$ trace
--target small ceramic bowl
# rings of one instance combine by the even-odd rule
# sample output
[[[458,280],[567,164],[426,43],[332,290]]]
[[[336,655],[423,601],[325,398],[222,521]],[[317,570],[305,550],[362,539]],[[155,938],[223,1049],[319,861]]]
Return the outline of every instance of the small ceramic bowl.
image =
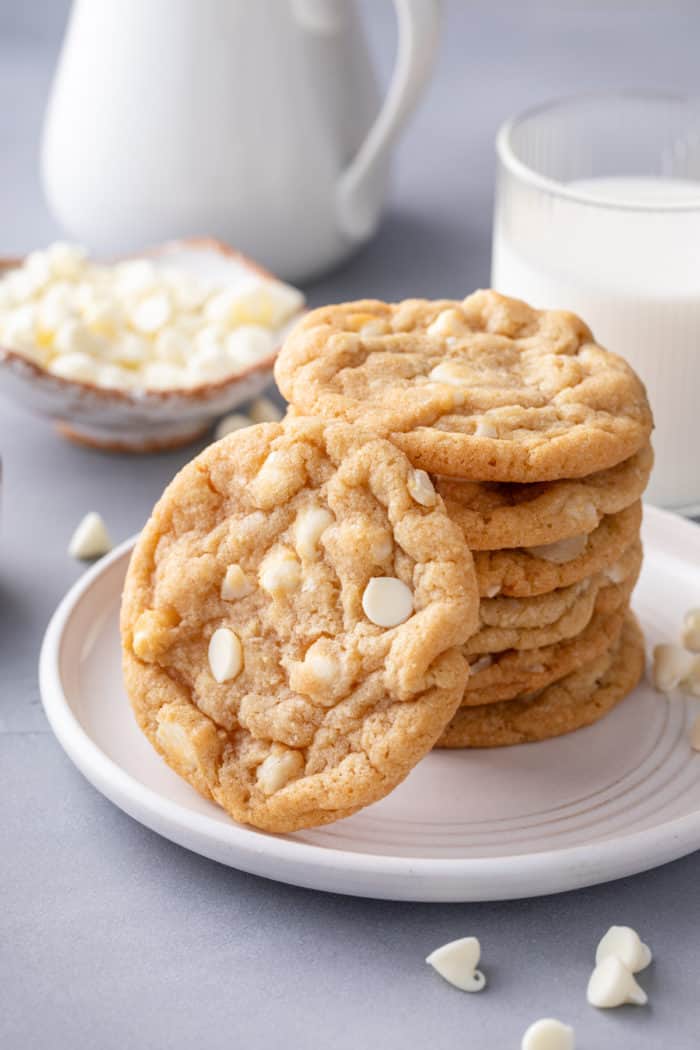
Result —
[[[230,377],[192,387],[167,390],[124,390],[58,377],[11,348],[0,347],[0,392],[32,412],[53,420],[59,433],[78,443],[113,451],[148,452],[177,447],[195,440],[210,428],[214,420],[261,393],[271,380],[276,351]],[[163,257],[189,251],[217,252],[259,276],[274,278],[272,274],[240,253],[215,240],[203,238],[169,242],[138,257]],[[21,266],[21,259],[0,259],[0,272]]]

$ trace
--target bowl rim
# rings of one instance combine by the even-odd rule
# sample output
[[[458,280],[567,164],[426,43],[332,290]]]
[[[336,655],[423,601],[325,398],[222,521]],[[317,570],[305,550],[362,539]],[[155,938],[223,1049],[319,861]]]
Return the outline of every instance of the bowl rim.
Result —
[[[15,363],[32,374],[34,378],[40,380],[45,378],[67,389],[79,390],[106,400],[122,402],[126,404],[142,406],[146,403],[161,403],[181,399],[196,401],[207,401],[243,380],[259,372],[271,371],[280,349],[280,345],[271,353],[245,369],[218,380],[189,387],[180,387],[157,389],[145,387],[136,393],[124,388],[101,385],[89,381],[69,379],[55,374],[18,351],[0,344],[0,361]],[[278,277],[266,268],[237,249],[216,238],[208,236],[174,238],[136,253],[119,256],[114,262],[120,262],[132,259],[157,258],[184,248],[210,250],[233,258],[252,272],[270,280],[279,281]],[[21,267],[25,257],[0,257],[0,277],[7,271]],[[304,314],[305,307],[299,311],[298,318]]]

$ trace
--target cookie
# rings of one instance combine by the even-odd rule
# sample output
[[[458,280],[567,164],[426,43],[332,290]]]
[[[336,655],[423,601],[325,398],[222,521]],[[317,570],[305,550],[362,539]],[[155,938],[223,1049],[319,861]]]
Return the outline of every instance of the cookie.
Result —
[[[618,513],[640,499],[648,482],[653,464],[652,446],[646,445],[641,451],[613,468],[577,479],[530,485],[484,484],[436,478],[436,486],[445,501],[451,517],[459,523],[472,550],[492,550],[528,547],[547,544],[593,532],[597,528],[604,516]]]
[[[392,304],[368,300],[325,307],[306,314],[289,336],[274,366],[279,389],[297,408],[310,414],[363,424],[397,443],[415,466],[437,474],[481,481],[529,483],[580,477],[615,466],[647,445],[653,422],[643,385],[624,360],[596,345],[587,326],[571,313],[538,310],[492,291],[478,291],[461,302],[413,300]]]
[[[552,645],[578,635],[588,625],[595,611],[605,614],[617,608],[628,599],[636,583],[641,566],[642,556],[641,543],[636,543],[613,567],[590,581],[589,585],[578,592],[575,601],[566,604],[560,617],[549,623],[526,627],[510,626],[483,626],[465,642],[464,652],[469,657],[501,652],[509,649],[526,650]],[[538,599],[519,600],[523,606],[527,602],[537,602]],[[482,601],[480,616],[484,616],[483,607],[486,603]],[[513,602],[517,599],[499,599],[503,602]]]
[[[472,658],[471,672],[461,706],[476,706],[514,698],[522,694],[538,690],[556,681],[608,651],[617,641],[627,610],[627,604],[622,600],[617,609],[607,612],[594,611],[592,618],[583,631],[571,638],[551,645],[529,650],[511,650]]]
[[[506,746],[544,740],[568,733],[598,721],[634,689],[644,672],[645,652],[643,635],[633,614],[629,613],[618,642],[613,649],[532,696],[478,707],[461,707],[438,743],[439,748],[484,748]]]
[[[241,429],[209,447],[180,472],[161,497],[134,550],[126,580],[121,617],[125,682],[139,725],[172,768],[237,820],[271,831],[284,832],[337,820],[386,795],[433,745],[461,700],[469,668],[458,648],[478,624],[478,595],[471,557],[460,529],[451,522],[430,484],[389,441],[359,436],[346,426],[299,419]]]
[[[554,624],[574,608],[588,591],[592,590],[595,594],[606,581],[601,573],[570,585],[544,594],[526,598],[504,597],[482,598],[480,606],[480,622],[482,627],[497,627],[509,629],[522,629],[543,628]]]
[[[473,554],[481,597],[491,598],[498,595],[520,598],[528,598],[570,586],[612,566],[639,534],[642,516],[641,500],[624,510],[604,517],[592,534],[573,537],[545,546],[510,550],[478,551]]]

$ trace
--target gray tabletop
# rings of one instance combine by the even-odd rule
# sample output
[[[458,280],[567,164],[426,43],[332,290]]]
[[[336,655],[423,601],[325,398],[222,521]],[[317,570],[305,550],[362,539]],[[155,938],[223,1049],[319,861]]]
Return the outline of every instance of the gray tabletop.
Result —
[[[407,905],[336,897],[280,885],[230,870],[181,849],[135,823],[99,795],[69,763],[48,729],[38,698],[36,663],[40,639],[53,607],[82,570],[65,554],[69,535],[83,511],[101,510],[118,541],[137,531],[168,478],[197,448],[154,457],[105,456],[60,442],[48,427],[6,403],[0,404],[0,449],[4,466],[0,578],[0,1043],[9,1050],[72,1048],[270,1048],[443,1047],[516,1048],[528,1022],[550,1014],[575,1024],[581,1050],[689,1050],[700,1045],[697,918],[700,905],[700,855],[632,879],[547,899],[487,905]],[[443,52],[436,79],[399,152],[397,176],[382,231],[350,264],[307,290],[312,303],[362,296],[459,295],[488,281],[494,130],[505,115],[541,98],[572,91],[625,87],[700,92],[698,4],[642,1],[455,2],[448,5]],[[19,252],[46,242],[57,233],[40,197],[36,161],[40,120],[66,10],[65,0],[0,0],[0,254]],[[645,980],[652,1005],[601,1014],[586,1006],[584,992],[596,939],[612,923],[630,923],[645,933],[657,957]],[[473,932],[481,938],[491,988],[482,996],[464,996],[439,980],[422,962],[428,951],[447,940]],[[388,4],[364,2],[382,69],[391,61],[394,34]]]

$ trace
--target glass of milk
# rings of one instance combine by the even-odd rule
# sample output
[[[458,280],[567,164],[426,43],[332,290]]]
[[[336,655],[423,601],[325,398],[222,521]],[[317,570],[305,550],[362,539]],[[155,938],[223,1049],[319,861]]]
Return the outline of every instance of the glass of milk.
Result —
[[[503,125],[497,139],[499,166],[494,225],[492,285],[501,292],[527,300],[535,307],[569,309],[583,316],[600,344],[624,356],[645,381],[656,421],[655,443],[656,463],[647,497],[650,501],[688,513],[700,513],[700,100],[668,96],[602,95],[558,101],[527,112]]]

